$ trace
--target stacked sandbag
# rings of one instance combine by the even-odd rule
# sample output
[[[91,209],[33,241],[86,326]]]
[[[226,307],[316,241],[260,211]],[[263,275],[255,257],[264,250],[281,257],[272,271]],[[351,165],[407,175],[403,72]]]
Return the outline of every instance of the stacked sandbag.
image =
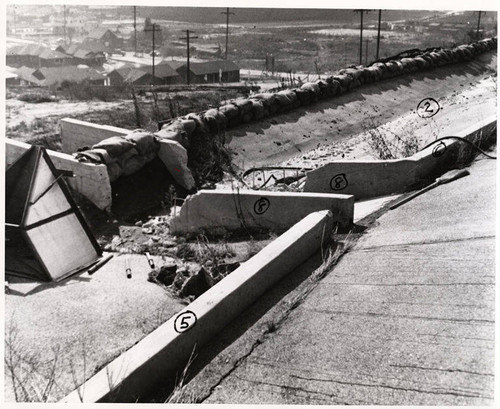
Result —
[[[309,96],[310,102],[312,103],[316,102],[320,99],[321,93],[320,87],[318,83],[308,82],[303,84],[300,88],[301,90],[306,92]]]
[[[264,106],[269,113],[269,115],[273,115],[277,113],[278,111],[278,103],[277,105],[275,94],[271,93],[260,93],[255,95],[252,97],[260,101],[261,101]]]
[[[340,83],[332,77],[331,76],[327,78],[326,81],[328,85],[329,93],[331,93],[331,96],[334,96],[340,93]]]
[[[237,98],[239,99],[234,100],[234,104],[237,108],[239,113],[239,117],[242,123],[247,123],[251,121],[253,117],[253,112],[252,110],[253,106],[251,101],[247,99],[241,98]]]
[[[92,146],[92,148],[83,150],[74,154],[75,158],[80,161],[104,164],[107,166],[108,175],[111,182],[112,182],[122,175],[126,176],[135,173],[147,163],[154,159],[160,147],[158,139],[153,135],[147,132],[141,131],[135,131],[125,136],[114,136],[106,139]]]
[[[196,128],[197,125],[195,119],[181,118],[177,118],[171,122],[164,125],[163,126],[160,131],[155,134],[162,139],[168,139],[173,140],[179,143],[186,148],[189,146],[189,138]]]
[[[333,75],[333,79],[339,82],[340,84],[340,93],[343,93],[351,89],[353,78],[347,75],[343,74]]]
[[[239,125],[242,121],[238,107],[233,103],[226,103],[226,104],[219,107],[219,112],[220,112],[226,117],[227,123],[228,126],[231,127]]]
[[[252,113],[255,120],[260,120],[265,118],[269,116],[269,111],[264,101],[256,98],[252,98],[248,101],[250,101],[252,105]]]
[[[207,124],[209,129],[212,134],[216,134],[225,130],[227,125],[227,119],[223,112],[217,109],[209,109],[203,113],[202,117],[205,123]]]
[[[192,113],[165,124],[156,135],[161,139],[171,140],[180,144],[195,156],[199,155],[201,144],[208,142],[213,138],[220,137],[223,142],[224,130],[255,120],[260,120],[276,114],[288,112],[301,106],[305,107],[315,102],[341,94],[362,85],[396,77],[405,74],[428,70],[437,67],[458,62],[469,61],[477,55],[487,51],[496,49],[497,38],[481,40],[477,42],[448,49],[440,48],[429,48],[425,50],[416,49],[404,51],[396,56],[377,61],[369,66],[359,65],[340,70],[334,75],[312,82],[308,82],[297,88],[284,90],[274,93],[266,92],[253,95],[249,98],[239,98],[223,102],[218,108],[213,108],[201,113]],[[196,141],[197,148],[189,151],[189,140]],[[198,159],[190,157],[190,164]],[[100,156],[96,152],[94,156]]]
[[[364,71],[363,69],[355,68],[348,68],[339,71],[340,76],[341,75],[347,75],[351,77],[351,88],[354,88],[360,86],[364,81],[363,77]]]
[[[275,103],[277,108],[277,112],[280,113],[288,112],[298,105],[300,107],[300,102],[296,93],[290,90],[285,90],[275,93]]]

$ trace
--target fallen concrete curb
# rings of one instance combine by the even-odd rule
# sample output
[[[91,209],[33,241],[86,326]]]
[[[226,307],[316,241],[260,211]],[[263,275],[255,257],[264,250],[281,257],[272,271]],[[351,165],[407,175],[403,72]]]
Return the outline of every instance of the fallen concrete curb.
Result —
[[[349,195],[337,194],[290,192],[276,192],[245,190],[201,190],[196,194],[188,197],[185,201],[178,216],[170,224],[170,230],[174,233],[195,233],[207,230],[213,232],[215,228],[224,231],[265,229],[280,233],[291,227],[312,212],[328,209],[333,214],[333,222],[342,227],[348,227],[353,223],[354,203],[354,197]]]
[[[354,195],[356,200],[360,200],[383,196],[408,191],[425,181],[436,177],[453,167],[459,158],[463,146],[462,142],[450,139],[436,143],[406,159],[362,161],[336,161],[307,173],[303,192],[338,193]],[[496,139],[496,117],[490,117],[464,130],[456,135],[475,143],[482,139]]]
[[[309,215],[276,239],[248,261],[130,349],[105,367],[76,390],[63,399],[62,403],[125,402],[135,401],[143,394],[155,386],[157,382],[172,374],[186,364],[194,349],[202,346],[276,282],[314,254],[329,237],[332,229],[332,214],[325,210]]]

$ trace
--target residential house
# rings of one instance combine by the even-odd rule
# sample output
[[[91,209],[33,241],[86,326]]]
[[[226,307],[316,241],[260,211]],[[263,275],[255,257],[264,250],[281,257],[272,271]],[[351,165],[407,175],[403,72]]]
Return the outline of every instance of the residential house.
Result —
[[[15,46],[6,51],[6,62],[8,66],[19,67],[24,66],[36,68],[41,67],[49,67],[66,66],[74,64],[72,57],[38,44],[27,44],[25,45]]]
[[[163,84],[177,84],[182,82],[182,79],[178,72],[169,64],[171,63],[164,62],[155,65],[154,73],[155,77],[162,79]],[[152,65],[140,67],[140,69],[144,71],[152,74]]]
[[[86,65],[90,67],[101,67],[106,61],[106,54],[102,51],[94,51],[84,48],[82,44],[73,44],[69,46],[60,45],[55,50],[64,53],[72,57],[75,65],[82,64]]]
[[[135,85],[160,85],[164,83],[162,79],[147,72],[138,68],[127,66],[112,71],[108,74],[109,82],[110,86],[117,86],[126,84]]]
[[[20,85],[21,79],[20,79],[18,74],[14,73],[15,72],[4,71],[5,81],[6,79],[6,85],[7,87],[11,86]]]
[[[62,67],[47,67],[36,69],[28,67],[22,67],[17,70],[17,74],[21,80],[21,85],[33,85],[46,87],[59,86],[66,82],[75,82],[73,83],[87,82],[92,85],[108,85],[108,81],[107,77],[92,68],[82,68],[75,66],[64,66]]]
[[[217,83],[222,82],[226,83],[231,82],[240,82],[240,69],[235,63],[227,60],[215,60],[217,61],[212,61],[197,63],[190,63],[190,83]],[[177,72],[181,75],[183,82],[187,82],[187,64],[184,64],[177,69]]]
[[[109,29],[103,27],[99,27],[91,31],[87,36],[84,42],[86,44],[92,44],[99,45],[105,48],[103,51],[109,52],[110,53],[114,50],[122,47],[123,43],[123,39],[119,37]]]

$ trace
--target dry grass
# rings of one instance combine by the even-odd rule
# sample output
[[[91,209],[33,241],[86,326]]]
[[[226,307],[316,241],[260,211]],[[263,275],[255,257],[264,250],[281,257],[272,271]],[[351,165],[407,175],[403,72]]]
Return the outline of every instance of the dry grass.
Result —
[[[382,160],[387,160],[405,158],[412,156],[420,150],[422,146],[416,135],[408,129],[403,131],[398,134],[387,127],[384,127],[377,123],[376,124],[372,117],[370,127],[367,131],[369,137],[367,141],[369,146],[378,158]]]
[[[58,347],[53,347],[52,352],[53,358],[48,360],[43,360],[37,355],[32,353],[21,338],[15,321],[12,318],[6,326],[5,341],[5,352],[4,359],[6,376],[10,381],[14,396],[16,402],[46,402],[50,401],[52,392],[56,389],[61,389],[57,384],[56,380],[59,373],[60,359],[61,355]]]
[[[189,369],[191,365],[196,357],[195,353],[196,345],[188,360],[188,361],[180,375],[180,377],[176,380],[175,385],[173,390],[164,403],[196,403],[197,400],[193,392],[186,392],[185,383]]]

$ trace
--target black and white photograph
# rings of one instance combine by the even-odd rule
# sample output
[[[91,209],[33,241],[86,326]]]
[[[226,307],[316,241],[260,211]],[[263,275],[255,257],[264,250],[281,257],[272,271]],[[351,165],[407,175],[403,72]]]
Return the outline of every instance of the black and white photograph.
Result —
[[[30,403],[63,404],[184,404],[378,406],[496,406],[498,380],[495,373],[496,279],[498,2],[492,1],[280,1],[74,1],[10,0],[2,6],[3,139],[4,179],[3,195],[3,386],[0,398],[8,408]]]

